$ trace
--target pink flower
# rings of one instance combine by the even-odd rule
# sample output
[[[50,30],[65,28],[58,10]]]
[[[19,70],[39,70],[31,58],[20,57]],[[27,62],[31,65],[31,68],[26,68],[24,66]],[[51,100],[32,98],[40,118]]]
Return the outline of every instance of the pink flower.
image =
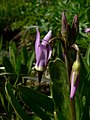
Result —
[[[86,33],[90,33],[90,28],[86,28],[85,31]]]
[[[51,47],[49,43],[49,41],[51,37],[52,31],[50,30],[43,39],[41,43],[40,40],[40,34],[38,28],[36,28],[37,33],[36,38],[35,47],[36,61],[35,69],[38,71],[42,71],[43,72],[44,71],[51,56],[52,51]]]

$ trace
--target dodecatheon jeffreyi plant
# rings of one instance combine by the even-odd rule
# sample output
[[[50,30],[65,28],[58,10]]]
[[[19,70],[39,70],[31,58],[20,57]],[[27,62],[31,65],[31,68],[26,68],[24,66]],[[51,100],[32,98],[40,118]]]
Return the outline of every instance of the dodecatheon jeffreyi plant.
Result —
[[[44,40],[40,41],[40,33],[38,29],[39,28],[36,28],[37,34],[36,36],[35,47],[36,61],[35,68],[38,72],[38,81],[41,82],[41,80],[43,72],[46,68],[48,62],[51,56],[52,50],[51,45],[50,47],[49,41],[51,37],[52,33],[52,31],[50,30],[43,39]]]
[[[86,28],[85,31],[86,33],[90,33],[90,28]]]
[[[76,55],[76,59],[73,64],[72,67],[72,69],[70,77],[71,87],[70,94],[70,98],[73,98],[75,95],[79,82],[79,78],[80,66],[79,53],[79,49],[77,45],[75,44],[73,45],[74,47],[77,51]]]

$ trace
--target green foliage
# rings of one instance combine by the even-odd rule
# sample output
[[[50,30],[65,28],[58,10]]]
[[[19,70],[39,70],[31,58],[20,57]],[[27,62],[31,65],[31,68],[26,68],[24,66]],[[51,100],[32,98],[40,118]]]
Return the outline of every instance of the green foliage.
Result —
[[[27,115],[22,108],[19,103],[16,99],[13,93],[12,86],[9,85],[11,84],[6,83],[6,89],[5,87],[6,91],[6,92],[8,99],[16,113],[17,115],[18,113],[18,117],[23,120],[28,119],[28,120],[32,120],[32,118]]]
[[[16,120],[21,119],[26,120],[24,119],[31,120],[54,120],[52,119],[59,120],[70,120],[71,116],[70,110],[69,91],[70,93],[68,82],[69,82],[68,71],[62,58],[62,52],[61,45],[60,41],[54,41],[52,59],[61,58],[50,62],[49,68],[51,80],[50,89],[51,94],[51,98],[38,92],[26,87],[21,84],[27,85],[22,80],[23,77],[31,75],[33,64],[35,57],[34,49],[33,49],[35,36],[35,30],[28,32],[27,35],[22,32],[30,26],[39,26],[40,30],[42,33],[42,39],[44,34],[44,33],[51,29],[53,30],[53,37],[60,36],[61,26],[61,14],[65,9],[69,23],[71,23],[75,14],[79,15],[79,34],[76,43],[79,45],[81,54],[80,57],[81,68],[80,71],[80,80],[77,92],[75,97],[76,119],[79,120],[90,120],[90,97],[89,93],[90,89],[90,44],[88,45],[90,42],[90,34],[84,33],[84,29],[90,26],[90,0],[63,0],[51,0],[53,1],[35,0],[30,1],[28,0],[12,0],[0,0],[0,67],[0,106],[0,119],[6,119],[6,120],[15,118]],[[18,41],[13,42],[13,39],[7,46],[7,42],[3,47],[3,32],[10,31],[14,31],[17,29],[21,31],[20,45],[22,46],[17,47]],[[28,109],[33,114],[29,115],[26,112]],[[6,69],[1,69],[2,65]],[[29,43],[26,42],[29,41]],[[34,76],[35,77],[36,73]],[[87,47],[88,46],[88,50]],[[86,51],[87,48],[87,52]]]
[[[56,61],[50,63],[49,68],[50,68],[50,72],[51,80],[52,80],[51,82],[52,86],[51,84],[52,88],[52,96],[55,104],[55,108],[57,112],[61,112],[60,113],[59,119],[68,120],[70,120],[70,110],[69,106],[70,108],[69,97],[69,90],[68,81],[69,83],[68,76],[68,72],[66,67],[62,60],[59,59],[55,60]],[[58,110],[60,111],[57,111]]]
[[[17,114],[19,118],[24,120],[26,119],[30,120],[28,119],[32,120],[32,118],[36,119],[34,118],[36,117],[29,117],[24,110],[23,110],[21,105],[20,104],[21,102],[19,104],[19,101],[22,101],[24,104],[25,106],[25,104],[29,107],[30,111],[33,110],[31,111],[36,113],[34,114],[36,114],[41,118],[44,120],[49,119],[47,120],[51,120],[49,116],[49,114],[52,114],[53,117],[54,107],[54,105],[52,99],[45,95],[39,93],[31,89],[20,85],[16,88],[12,86],[8,83],[6,83],[5,88],[6,93],[8,101],[9,101],[13,108],[16,114],[16,116]],[[18,99],[22,99],[18,101],[16,97],[15,92],[18,92],[18,95],[21,97]]]
[[[26,105],[28,105],[29,108],[34,112],[41,118],[44,120],[48,119],[49,120],[50,120],[49,116],[45,113],[47,112],[51,113],[49,114],[53,113],[54,109],[54,107],[52,99],[42,94],[38,93],[31,89],[26,87],[20,86],[18,86],[18,89],[20,93],[20,96],[23,101]]]

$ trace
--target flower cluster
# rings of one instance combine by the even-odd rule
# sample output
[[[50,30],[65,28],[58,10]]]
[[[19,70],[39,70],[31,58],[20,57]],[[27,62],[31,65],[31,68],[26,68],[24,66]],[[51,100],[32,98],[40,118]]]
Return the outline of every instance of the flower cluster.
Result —
[[[63,39],[66,46],[69,47],[71,46],[75,43],[77,35],[79,31],[79,23],[78,16],[76,15],[74,16],[72,24],[72,26],[71,28],[67,21],[67,19],[65,15],[65,12],[63,12],[62,15],[62,25],[61,34]]]
[[[68,54],[68,48],[74,47],[74,48],[76,52],[76,59],[72,66],[72,67],[71,71],[68,72],[71,72],[70,77],[69,75],[70,81],[70,98],[72,99],[75,95],[78,85],[79,81],[79,76],[80,66],[79,53],[79,49],[77,45],[75,43],[77,35],[79,31],[79,22],[78,17],[76,14],[73,19],[72,26],[69,25],[67,21],[67,19],[65,15],[65,12],[63,12],[62,15],[62,21],[61,36],[62,40],[64,44],[64,48]],[[35,47],[36,61],[35,68],[38,72],[39,83],[41,80],[43,72],[46,68],[48,62],[50,58],[52,53],[52,49],[50,45],[50,40],[52,35],[52,31],[50,30],[42,40],[40,40],[40,33],[37,26],[36,28],[36,32],[37,32],[36,36]],[[86,33],[89,32],[90,32],[90,28],[87,28],[85,31]],[[66,56],[67,58],[67,55]]]

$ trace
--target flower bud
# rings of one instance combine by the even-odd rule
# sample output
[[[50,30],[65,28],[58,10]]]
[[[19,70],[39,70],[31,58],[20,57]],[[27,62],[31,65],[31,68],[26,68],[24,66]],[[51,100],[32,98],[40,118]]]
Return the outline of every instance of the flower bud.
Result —
[[[78,16],[76,14],[73,19],[72,28],[71,29],[71,33],[69,39],[69,46],[73,45],[75,43],[77,35],[79,32],[79,23]]]
[[[62,26],[61,33],[63,38],[67,40],[68,38],[70,27],[68,24],[65,14],[65,12],[63,12],[62,15]]]
[[[73,64],[72,69],[74,71],[79,71],[80,69],[80,63],[77,59]]]
[[[76,92],[78,85],[79,81],[79,77],[80,67],[80,62],[77,58],[76,61],[73,63],[72,68],[70,79],[71,83],[71,89],[70,94],[70,98],[73,98]]]

